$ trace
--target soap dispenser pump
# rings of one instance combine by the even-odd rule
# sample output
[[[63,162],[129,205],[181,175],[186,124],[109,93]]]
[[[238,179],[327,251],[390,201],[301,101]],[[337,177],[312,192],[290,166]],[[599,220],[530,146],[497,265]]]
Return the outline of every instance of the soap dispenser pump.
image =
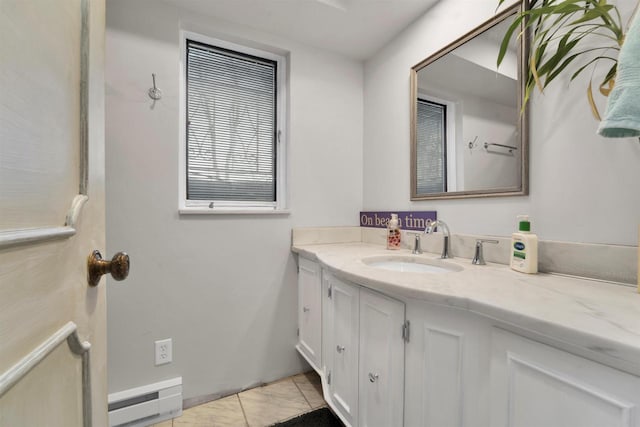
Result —
[[[510,264],[511,268],[517,271],[525,273],[534,274],[538,272],[538,237],[530,231],[531,227],[528,215],[518,215],[518,232],[512,234],[511,247],[511,260]]]
[[[389,221],[387,225],[387,249],[394,250],[400,249],[401,237],[401,233],[399,225],[398,214],[392,213]]]

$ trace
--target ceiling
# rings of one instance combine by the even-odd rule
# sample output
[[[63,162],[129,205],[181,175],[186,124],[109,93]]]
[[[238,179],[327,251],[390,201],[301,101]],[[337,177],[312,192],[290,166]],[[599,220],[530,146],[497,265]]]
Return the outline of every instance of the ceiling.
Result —
[[[409,24],[440,0],[164,0],[168,3],[194,12],[219,18],[285,37],[313,46],[361,60],[369,58],[398,34]]]
[[[518,81],[498,72],[481,66],[466,59],[451,54],[444,56],[427,66],[418,73],[419,83],[419,88],[428,93],[433,92],[451,101],[456,101],[463,96],[472,96],[508,107],[517,108],[518,95]]]
[[[502,64],[498,68],[496,62],[502,38],[513,19],[506,19],[487,30],[419,70],[418,75],[418,87],[425,92],[434,94],[437,90],[439,95],[451,101],[455,101],[464,94],[484,99],[505,106],[517,108],[518,94],[518,43],[512,39]]]

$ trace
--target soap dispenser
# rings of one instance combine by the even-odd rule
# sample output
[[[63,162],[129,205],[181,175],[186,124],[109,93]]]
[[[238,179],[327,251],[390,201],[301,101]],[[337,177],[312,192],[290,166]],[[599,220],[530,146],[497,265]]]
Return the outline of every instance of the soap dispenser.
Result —
[[[520,215],[517,217],[519,223],[518,232],[512,234],[511,247],[511,260],[510,264],[511,268],[517,271],[525,273],[534,274],[538,272],[538,239],[536,235],[530,232],[531,227],[528,215]]]
[[[387,225],[387,249],[394,250],[400,249],[401,237],[401,233],[397,214],[392,213],[389,221]]]

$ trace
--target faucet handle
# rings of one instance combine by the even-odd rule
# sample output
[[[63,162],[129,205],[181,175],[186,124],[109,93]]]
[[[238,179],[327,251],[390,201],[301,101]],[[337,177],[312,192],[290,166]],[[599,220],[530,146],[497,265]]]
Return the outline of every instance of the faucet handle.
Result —
[[[494,239],[477,239],[476,241],[476,245],[478,244],[487,243],[498,244],[499,242],[498,240]]]
[[[412,252],[412,254],[422,254],[423,252],[421,248],[421,233],[412,233],[414,236],[414,244]]]
[[[498,244],[500,241],[493,239],[477,239],[476,242],[474,258],[472,260],[472,264],[477,265],[486,265],[483,255],[483,243],[487,243]]]

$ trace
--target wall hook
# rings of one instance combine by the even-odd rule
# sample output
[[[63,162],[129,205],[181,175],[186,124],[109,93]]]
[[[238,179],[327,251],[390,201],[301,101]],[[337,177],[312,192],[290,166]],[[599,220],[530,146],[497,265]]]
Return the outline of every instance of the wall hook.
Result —
[[[473,141],[470,141],[468,144],[469,149],[471,150],[476,147],[477,143],[478,136],[476,135]]]
[[[148,90],[148,94],[151,99],[156,100],[160,100],[162,97],[162,91],[156,87],[156,77],[154,73],[152,73],[153,87]]]

